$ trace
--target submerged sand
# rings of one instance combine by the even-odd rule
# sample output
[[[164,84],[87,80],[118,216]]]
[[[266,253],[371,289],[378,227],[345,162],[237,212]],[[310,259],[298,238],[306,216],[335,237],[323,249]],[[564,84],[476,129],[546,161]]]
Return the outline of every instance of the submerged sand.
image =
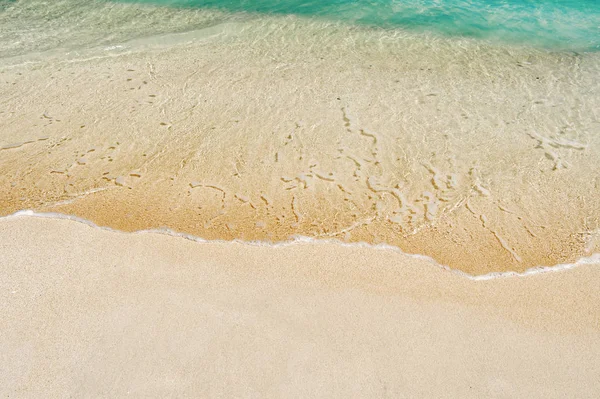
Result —
[[[78,215],[101,225],[128,231],[164,227],[209,239],[281,241],[296,235],[394,245],[406,252],[429,255],[442,264],[474,274],[568,263],[597,251],[600,206],[600,113],[600,57],[596,54],[556,53],[533,49],[362,28],[290,17],[256,17],[177,35],[157,36],[109,47],[59,50],[0,59],[1,102],[0,125],[0,213],[6,215],[22,209]]]
[[[600,391],[600,292],[600,265],[584,265],[568,270],[515,278],[474,281],[436,266],[433,262],[387,250],[318,243],[273,247],[221,242],[200,243],[156,233],[131,234],[102,230],[69,220],[22,217],[0,218],[0,397],[121,397],[127,395],[150,397],[178,396],[209,397],[461,397],[597,398]]]

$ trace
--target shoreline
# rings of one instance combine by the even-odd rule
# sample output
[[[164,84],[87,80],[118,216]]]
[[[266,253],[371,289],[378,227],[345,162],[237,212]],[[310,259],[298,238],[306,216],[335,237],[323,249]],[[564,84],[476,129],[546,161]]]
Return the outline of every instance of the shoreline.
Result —
[[[501,7],[488,19],[491,8],[452,3],[413,9],[411,3],[227,3],[229,10],[145,5],[140,1],[77,0],[0,2],[0,397],[598,398],[600,392],[600,49],[593,37],[595,0],[575,5]],[[405,6],[421,27],[433,16],[439,29],[526,40],[529,34],[531,46],[366,25],[369,20],[401,24]],[[284,4],[299,15],[240,13],[232,11],[247,6],[268,11]],[[572,51],[536,47],[568,40]],[[599,51],[578,53],[576,46],[587,45]],[[522,10],[536,8],[536,16],[527,17]],[[332,20],[323,17],[339,9]]]
[[[600,148],[596,110],[600,108],[600,56],[584,56],[421,37],[387,36],[385,32],[281,18],[257,26],[247,23],[215,28],[219,33],[198,41],[69,64],[60,55],[40,64],[0,67],[7,96],[0,129],[0,214],[10,214],[22,209],[70,214],[123,231],[145,230],[163,226],[206,239],[284,241],[296,236],[397,246],[407,253],[425,254],[448,266],[475,275],[511,270],[521,272],[536,266],[570,263],[597,252],[600,206],[594,199],[600,189],[598,153]]]
[[[226,240],[218,239],[208,239],[176,231],[166,227],[155,229],[128,231],[114,229],[109,226],[100,226],[88,220],[71,215],[56,213],[37,213],[32,210],[22,210],[6,216],[0,216],[0,220],[27,217],[48,219],[67,220],[85,225],[95,229],[122,234],[159,234],[183,239],[202,244],[223,244],[232,243],[243,245],[276,248],[307,244],[322,245],[337,245],[342,247],[359,248],[380,251],[391,251],[412,258],[425,261],[442,270],[447,271],[473,281],[484,281],[509,278],[522,278],[539,274],[560,272],[576,268],[580,266],[600,264],[600,253],[594,253],[589,256],[583,257],[572,263],[553,265],[538,265],[521,272],[515,271],[491,272],[486,274],[474,275],[465,272],[460,269],[454,269],[446,265],[438,263],[435,259],[423,254],[403,252],[401,248],[386,244],[373,244],[366,242],[346,242],[334,239],[321,239],[302,236],[293,237],[289,240],[276,242],[262,241],[245,241],[241,239]]]

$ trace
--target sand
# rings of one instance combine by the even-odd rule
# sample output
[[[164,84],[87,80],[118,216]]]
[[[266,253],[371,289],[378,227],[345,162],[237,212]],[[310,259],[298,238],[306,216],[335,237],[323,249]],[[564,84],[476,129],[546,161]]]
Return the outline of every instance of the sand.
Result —
[[[600,394],[600,295],[600,265],[580,265],[572,269],[526,276],[474,281],[441,268],[431,261],[388,250],[327,243],[306,243],[277,247],[225,242],[198,242],[157,233],[126,233],[103,230],[73,221],[22,216],[0,219],[0,397],[344,397],[595,398]]]
[[[66,2],[30,3],[24,13],[2,14],[0,37],[0,217],[28,209],[56,217],[11,216],[0,218],[0,397],[217,397],[596,398],[600,396],[600,266],[596,260],[600,251],[600,53],[561,52],[386,29],[374,29],[294,16],[229,15],[216,11],[79,0],[74,12],[64,13]],[[164,228],[202,238],[197,240],[166,234]],[[64,218],[71,214],[116,231]]]
[[[255,17],[181,34],[157,35],[109,46],[58,49],[1,59],[0,168],[0,215],[7,215],[23,209],[71,214],[124,231],[166,227],[208,239],[282,241],[296,235],[395,245],[406,252],[431,256],[440,263],[474,274],[531,268],[575,261],[596,251],[600,221],[600,124],[600,55],[547,51],[357,27],[293,17]]]

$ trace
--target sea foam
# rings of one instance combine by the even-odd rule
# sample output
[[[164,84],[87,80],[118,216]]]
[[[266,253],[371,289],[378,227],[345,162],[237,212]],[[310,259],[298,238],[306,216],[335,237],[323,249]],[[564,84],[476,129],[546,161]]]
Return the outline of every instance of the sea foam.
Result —
[[[161,234],[184,239],[200,243],[235,243],[244,245],[277,248],[287,247],[297,245],[307,245],[334,244],[342,247],[359,248],[367,248],[375,250],[392,251],[414,259],[425,260],[435,266],[444,270],[474,281],[484,281],[505,278],[512,278],[533,276],[544,273],[566,271],[584,265],[600,264],[600,253],[595,253],[587,257],[583,257],[572,263],[568,263],[551,266],[539,266],[530,268],[523,272],[508,271],[504,272],[495,272],[478,275],[473,275],[439,263],[432,258],[426,255],[406,253],[396,246],[385,244],[372,244],[364,242],[349,243],[334,239],[319,239],[303,236],[295,236],[286,241],[273,242],[265,241],[248,241],[236,239],[230,241],[222,240],[210,240],[166,228],[140,230],[132,232],[125,232],[104,226],[99,226],[91,221],[71,215],[56,213],[39,213],[32,210],[23,210],[0,218],[0,220],[27,217],[68,220],[83,224],[92,228],[122,234]]]

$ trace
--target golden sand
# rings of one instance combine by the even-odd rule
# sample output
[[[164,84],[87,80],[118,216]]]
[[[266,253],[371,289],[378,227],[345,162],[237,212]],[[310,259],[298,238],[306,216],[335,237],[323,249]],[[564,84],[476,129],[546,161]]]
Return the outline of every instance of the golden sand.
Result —
[[[22,4],[24,12],[2,13],[0,47],[0,217],[25,209],[53,214],[42,218],[23,213],[0,219],[0,397],[188,397],[599,398],[600,388],[600,263],[600,171],[600,54],[555,52],[393,30],[373,29],[287,16],[225,15],[221,11],[79,0],[74,13],[64,13],[65,2]],[[101,229],[56,215],[74,215],[121,231]],[[166,228],[216,242],[139,230]],[[318,239],[288,241],[297,235]],[[344,245],[359,242],[389,246]],[[528,269],[567,263],[551,269]]]
[[[429,255],[442,264],[474,274],[568,263],[594,252],[600,212],[600,124],[600,57],[590,54],[581,55],[502,47],[467,41],[434,39],[306,21],[289,17],[225,24],[193,34],[168,36],[125,44],[121,49],[102,49],[5,59],[0,64],[3,95],[0,128],[0,214],[6,215],[22,209],[78,215],[101,225],[128,231],[164,227],[206,238],[282,241],[294,235],[395,245],[406,252]]]

